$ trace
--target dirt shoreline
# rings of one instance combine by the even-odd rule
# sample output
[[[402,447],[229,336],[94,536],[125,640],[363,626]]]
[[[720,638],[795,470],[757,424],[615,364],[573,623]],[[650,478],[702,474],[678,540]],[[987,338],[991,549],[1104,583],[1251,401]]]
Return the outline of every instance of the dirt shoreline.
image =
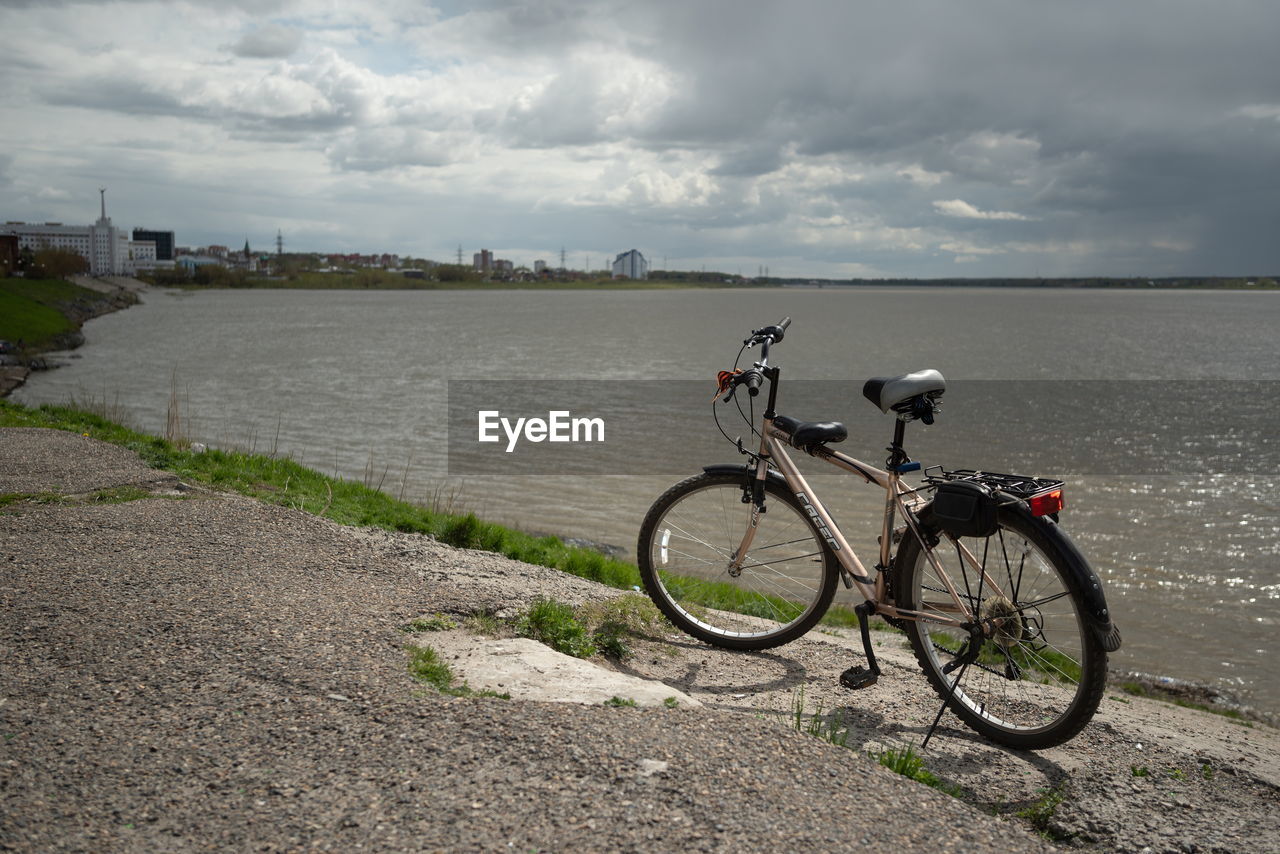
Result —
[[[768,653],[727,653],[673,634],[635,639],[630,660],[591,659],[597,668],[665,684],[701,702],[702,708],[615,708],[523,699],[446,698],[412,681],[406,668],[404,623],[428,614],[514,614],[539,595],[574,602],[615,598],[617,590],[487,553],[454,549],[424,537],[348,528],[280,507],[188,487],[118,447],[55,430],[0,430],[0,494],[43,494],[39,500],[9,500],[0,513],[0,850],[186,850],[195,848],[441,850],[541,849],[848,850],[888,844],[904,851],[1280,851],[1280,733],[1268,727],[1109,691],[1094,722],[1064,747],[1032,754],[997,748],[946,717],[924,757],[928,769],[966,794],[956,799],[882,769],[866,753],[918,742],[939,706],[898,634],[876,633],[884,676],[875,688],[855,693],[837,687],[835,675],[862,657],[852,632],[816,633]],[[800,696],[806,712],[837,713],[850,733],[845,748],[796,732],[786,719]],[[411,637],[438,648],[462,675],[475,635],[457,630]],[[124,486],[132,491],[116,504],[88,498]]]

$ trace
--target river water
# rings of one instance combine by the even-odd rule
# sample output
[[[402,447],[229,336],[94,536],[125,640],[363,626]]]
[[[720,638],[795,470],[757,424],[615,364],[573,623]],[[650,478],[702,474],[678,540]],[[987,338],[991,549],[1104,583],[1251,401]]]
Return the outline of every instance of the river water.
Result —
[[[57,370],[35,375],[14,397],[28,404],[91,399],[118,406],[132,426],[161,434],[174,390],[194,439],[290,455],[322,471],[373,483],[396,495],[456,507],[526,529],[584,538],[632,551],[640,520],[653,497],[699,464],[740,460],[717,432],[708,407],[717,370],[730,367],[746,332],[789,314],[794,322],[773,358],[785,370],[782,411],[807,419],[840,418],[851,424],[846,452],[880,466],[893,423],[860,397],[862,379],[935,366],[947,376],[950,388],[938,425],[908,430],[908,447],[927,463],[1061,475],[1069,484],[1064,526],[1098,568],[1126,642],[1112,666],[1217,684],[1263,708],[1280,712],[1277,626],[1280,622],[1280,454],[1275,429],[1280,293],[920,288],[633,291],[152,291],[139,306],[89,322],[86,343]],[[595,460],[586,446],[528,447],[556,455],[504,454],[504,444],[477,444],[470,401],[515,412],[598,405],[611,436],[627,435],[625,456]],[[857,551],[874,554],[880,498],[850,477],[811,477]],[[750,433],[726,422],[730,437]]]

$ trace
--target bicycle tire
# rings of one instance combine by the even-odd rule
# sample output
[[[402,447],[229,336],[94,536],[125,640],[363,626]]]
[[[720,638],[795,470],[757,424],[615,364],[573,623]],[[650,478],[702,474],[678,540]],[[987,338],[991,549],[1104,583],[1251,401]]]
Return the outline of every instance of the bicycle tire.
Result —
[[[964,651],[969,632],[926,621],[907,621],[906,630],[915,655],[933,688],[966,725],[993,741],[1018,749],[1037,750],[1059,745],[1078,734],[1095,714],[1106,684],[1107,654],[1085,617],[1085,603],[1070,562],[1078,553],[1058,525],[1032,515],[1020,502],[999,509],[997,532],[988,538],[963,538],[956,542],[935,530],[926,508],[919,516],[926,538],[940,538],[933,550],[972,612],[1001,619],[1001,626],[982,646],[977,660],[948,674],[942,669]],[[893,591],[899,607],[920,611],[940,611],[953,600],[914,536],[906,537],[894,566]],[[1003,589],[993,594],[980,573],[962,563],[959,543],[963,543],[986,570],[986,576]]]
[[[689,635],[713,645],[736,650],[761,650],[785,644],[803,635],[823,617],[834,596],[838,575],[835,557],[808,514],[783,486],[768,481],[765,488],[765,512],[761,514],[748,556],[739,575],[731,576],[728,565],[748,526],[752,504],[741,501],[750,482],[743,474],[703,473],[672,486],[653,503],[641,526],[637,554],[641,576],[648,595],[672,624]]]

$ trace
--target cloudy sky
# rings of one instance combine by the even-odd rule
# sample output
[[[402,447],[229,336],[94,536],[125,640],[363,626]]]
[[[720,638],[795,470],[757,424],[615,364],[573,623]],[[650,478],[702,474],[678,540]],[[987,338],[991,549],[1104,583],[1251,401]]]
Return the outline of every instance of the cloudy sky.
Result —
[[[232,0],[171,2],[0,0],[0,220],[87,222],[96,217],[100,185],[117,225],[174,229],[180,243],[271,246],[280,228],[289,250],[389,252],[446,260],[486,247],[519,263],[556,259],[563,245],[571,267],[596,266],[634,246],[658,266],[813,277],[1280,274],[1280,3],[1196,0],[842,0],[782,2],[663,0],[430,3],[401,0]]]

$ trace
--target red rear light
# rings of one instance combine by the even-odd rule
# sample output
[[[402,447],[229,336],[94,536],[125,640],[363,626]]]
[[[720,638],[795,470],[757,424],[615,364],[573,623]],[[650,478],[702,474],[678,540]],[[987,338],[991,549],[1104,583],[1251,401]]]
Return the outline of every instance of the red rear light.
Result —
[[[1059,512],[1064,507],[1063,490],[1059,488],[1032,496],[1028,501],[1033,516],[1044,516]]]

